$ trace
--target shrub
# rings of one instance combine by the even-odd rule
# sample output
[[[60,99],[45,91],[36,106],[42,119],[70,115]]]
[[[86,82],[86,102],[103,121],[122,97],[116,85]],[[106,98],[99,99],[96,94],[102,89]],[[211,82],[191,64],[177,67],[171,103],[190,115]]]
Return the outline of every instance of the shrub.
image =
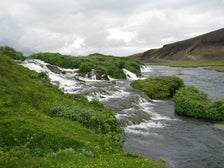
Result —
[[[0,53],[8,56],[13,59],[18,60],[25,60],[25,58],[21,52],[17,52],[16,50],[11,47],[7,46],[0,46]]]
[[[208,118],[215,120],[224,120],[224,98],[223,100],[219,100],[219,101],[213,103],[209,108],[207,112],[208,114]]]
[[[197,118],[208,118],[207,110],[210,105],[211,105],[211,101],[208,99],[208,95],[202,91],[192,86],[189,87],[181,88],[176,94],[174,97],[175,105],[175,113],[182,115],[184,115]]]
[[[95,109],[98,111],[85,109],[84,108],[80,108],[75,106],[65,105],[59,103],[55,103],[51,106],[50,111],[50,115],[53,117],[62,117],[67,118],[73,121],[77,121],[81,123],[83,125],[89,128],[94,129],[96,133],[100,133],[104,134],[113,135],[115,139],[113,140],[118,141],[116,140],[121,141],[118,137],[121,131],[118,120],[115,118],[114,113],[112,110],[108,109],[105,108],[103,104],[96,100],[95,100],[90,104],[95,104]]]
[[[177,77],[173,76],[161,76],[157,77],[151,77],[147,79],[143,80],[137,80],[131,83],[131,86],[134,88],[144,91],[150,98],[154,99],[158,99],[171,98],[175,94],[178,89],[184,86],[184,84],[183,80]]]
[[[86,72],[90,72],[91,71],[91,67],[87,64],[85,63],[81,63],[79,66],[79,72],[83,73]]]

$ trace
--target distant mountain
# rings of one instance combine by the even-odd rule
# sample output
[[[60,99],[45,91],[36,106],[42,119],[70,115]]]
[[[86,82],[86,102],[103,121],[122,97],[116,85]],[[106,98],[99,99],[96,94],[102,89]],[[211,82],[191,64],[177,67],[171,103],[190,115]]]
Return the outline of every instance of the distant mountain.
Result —
[[[162,62],[173,61],[215,61],[224,60],[224,28],[218,30],[189,39],[182,41],[177,42],[170,44],[165,45],[161,48],[157,49],[152,49],[145,52],[133,55],[130,57],[136,58],[143,61],[144,62],[157,62],[164,61]]]

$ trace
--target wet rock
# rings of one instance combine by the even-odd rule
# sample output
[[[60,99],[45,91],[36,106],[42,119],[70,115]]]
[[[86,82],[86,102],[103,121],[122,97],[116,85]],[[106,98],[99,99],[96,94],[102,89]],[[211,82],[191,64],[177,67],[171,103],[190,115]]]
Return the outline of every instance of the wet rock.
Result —
[[[106,74],[102,73],[102,71],[98,70],[97,70],[92,69],[91,71],[87,73],[83,73],[79,74],[80,76],[93,80],[109,80]]]
[[[57,74],[63,73],[62,72],[57,66],[48,64],[47,67],[49,70]]]

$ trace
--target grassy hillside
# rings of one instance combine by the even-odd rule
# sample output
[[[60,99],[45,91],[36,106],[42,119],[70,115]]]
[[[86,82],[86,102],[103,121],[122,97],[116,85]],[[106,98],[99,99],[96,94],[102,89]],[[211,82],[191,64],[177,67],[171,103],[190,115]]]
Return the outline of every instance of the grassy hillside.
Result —
[[[4,55],[0,54],[0,131],[0,167],[72,167],[83,168],[92,167],[103,168],[108,167],[112,168],[125,167],[164,167],[164,163],[153,163],[141,157],[123,152],[120,146],[120,140],[119,136],[121,130],[113,112],[105,107],[97,101],[89,102],[83,97],[78,97],[64,94],[54,86],[50,85],[49,81],[45,74],[33,72],[17,64],[10,58]]]
[[[20,60],[25,60],[25,58],[22,53],[17,51],[13,48],[8,46],[0,46],[0,54],[3,54],[8,56],[13,59]]]
[[[122,70],[124,68],[134,73],[138,76],[141,76],[140,68],[141,64],[140,62],[135,60],[131,58],[124,57],[120,57],[108,56],[96,53],[97,54],[93,54],[86,57],[82,56],[79,57],[65,56],[58,53],[38,53],[30,56],[31,58],[35,58],[40,59],[51,64],[52,64],[65,68],[78,68],[80,69],[80,73],[86,72],[90,72],[91,70],[92,69],[99,70],[104,73],[104,74],[109,75],[114,78],[121,79],[125,79],[125,75]]]

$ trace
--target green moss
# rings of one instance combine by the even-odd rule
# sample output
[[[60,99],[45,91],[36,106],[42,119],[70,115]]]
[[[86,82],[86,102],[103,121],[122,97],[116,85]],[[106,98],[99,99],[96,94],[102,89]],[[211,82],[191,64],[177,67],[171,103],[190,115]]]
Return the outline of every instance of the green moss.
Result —
[[[97,101],[90,102],[85,98],[81,96],[68,95],[63,93],[56,87],[51,85],[47,77],[44,73],[37,73],[29,70],[17,64],[7,56],[0,54],[0,131],[0,167],[79,167],[141,167],[143,163],[149,167],[165,167],[163,163],[156,163],[146,160],[142,157],[134,157],[123,152],[120,146],[120,139],[119,135],[121,130],[115,117],[114,112],[104,107],[104,105]]]
[[[32,58],[40,59],[51,64],[52,64],[65,68],[78,68],[81,73],[89,72],[92,70],[90,69],[100,70],[101,72],[114,78],[121,79],[125,79],[125,74],[124,74],[122,69],[125,68],[134,73],[138,76],[141,76],[140,67],[142,65],[140,62],[130,58],[124,57],[117,57],[99,54],[98,53],[89,55],[90,56],[81,56],[77,57],[69,56],[62,55],[58,53],[39,53],[29,56]]]
[[[184,86],[183,80],[177,77],[173,76],[161,76],[157,77],[151,77],[147,79],[143,80],[137,80],[132,82],[131,85],[134,88],[144,91],[150,98],[155,99],[160,99],[171,98],[179,88]]]

